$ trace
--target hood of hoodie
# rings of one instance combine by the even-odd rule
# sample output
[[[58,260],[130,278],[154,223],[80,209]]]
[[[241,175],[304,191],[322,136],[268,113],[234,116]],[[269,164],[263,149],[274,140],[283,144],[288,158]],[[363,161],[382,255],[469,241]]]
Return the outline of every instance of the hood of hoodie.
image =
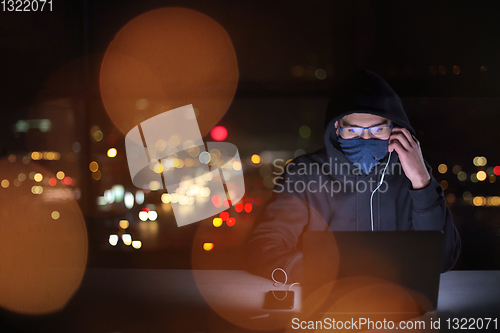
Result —
[[[400,98],[384,79],[370,70],[363,69],[357,71],[335,89],[334,93],[328,104],[325,120],[325,134],[324,138],[328,156],[331,158],[336,158],[347,159],[343,153],[338,142],[335,126],[335,122],[349,114],[356,113],[367,113],[377,115],[389,119],[397,126],[406,128],[415,136],[415,132],[411,125],[402,105]]]

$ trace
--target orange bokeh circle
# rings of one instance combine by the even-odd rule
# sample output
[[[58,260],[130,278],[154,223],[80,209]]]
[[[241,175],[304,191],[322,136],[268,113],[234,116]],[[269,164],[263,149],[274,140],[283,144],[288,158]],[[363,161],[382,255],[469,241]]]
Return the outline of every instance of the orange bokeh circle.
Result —
[[[206,135],[222,117],[230,105],[234,96],[239,76],[235,52],[229,36],[222,26],[211,18],[197,11],[184,8],[172,7],[152,10],[133,19],[122,28],[110,44],[102,62],[100,77],[100,89],[103,102],[109,116],[122,133],[126,133],[142,121],[169,110],[189,104],[194,106],[202,135]]]
[[[400,322],[414,322],[426,320],[424,327],[429,327],[429,320],[432,316],[426,315],[422,316],[421,305],[426,303],[424,297],[415,291],[397,284],[378,278],[359,276],[339,279],[328,286],[326,285],[316,291],[303,301],[303,307],[298,322],[309,324],[314,322],[315,332],[331,331],[332,329],[343,332],[366,332],[389,331],[392,324],[397,329]],[[328,306],[320,311],[312,306],[317,302]],[[423,331],[417,322],[411,331],[419,332]],[[347,323],[352,324],[353,322],[358,323],[351,327],[343,327]],[[297,330],[289,327],[286,332],[291,332]],[[332,290],[325,290],[330,286]],[[335,292],[331,293],[334,288]],[[335,324],[334,320],[339,323]]]
[[[286,286],[274,286],[271,274],[266,280],[259,276],[252,276],[247,272],[240,271],[244,258],[242,254],[246,249],[245,241],[251,226],[236,217],[236,224],[232,227],[223,226],[218,228],[213,226],[211,219],[199,222],[197,231],[193,240],[191,255],[191,260],[194,278],[201,294],[214,311],[224,319],[238,326],[248,329],[264,331],[282,329],[290,327],[292,319],[298,316],[299,311],[304,311],[304,305],[300,310],[300,291],[296,295],[295,302],[296,306],[291,310],[267,310],[263,308],[265,293],[271,290],[288,290],[293,281],[289,278]],[[315,224],[319,231],[328,230],[328,225],[319,212],[305,200],[289,194],[281,194],[288,196],[292,207],[309,212],[311,220],[322,221]],[[332,267],[327,277],[335,279],[338,271],[338,260],[334,258]],[[209,251],[204,250],[202,245],[207,242],[214,243],[214,248]],[[336,248],[336,241],[331,233],[331,246]],[[292,286],[292,291],[300,290],[300,286]],[[312,266],[319,265],[319,261],[312,260]],[[229,209],[230,216],[236,213],[233,209]],[[309,254],[304,252],[304,256]],[[269,317],[265,316],[270,313]],[[290,216],[294,216],[293,212]]]
[[[70,189],[58,181],[55,186],[48,185],[48,180],[55,179],[55,175],[35,162],[24,163],[22,156],[12,156],[8,159],[0,159],[0,168],[2,174],[0,178],[0,201],[2,205],[0,230],[0,306],[11,311],[24,314],[46,314],[61,310],[77,290],[82,280],[86,265],[88,248],[86,227],[79,207]]]

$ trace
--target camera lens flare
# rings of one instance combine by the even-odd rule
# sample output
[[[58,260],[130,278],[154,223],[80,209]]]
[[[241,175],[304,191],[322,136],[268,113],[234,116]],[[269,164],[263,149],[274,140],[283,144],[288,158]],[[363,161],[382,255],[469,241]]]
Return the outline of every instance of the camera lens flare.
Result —
[[[19,185],[0,188],[0,201],[3,205],[0,226],[0,297],[0,306],[10,311],[23,314],[35,315],[51,313],[62,309],[78,288],[83,277],[87,259],[87,235],[84,221],[78,205],[71,191],[64,185],[60,183],[50,186],[33,179],[27,179]],[[18,158],[16,163],[10,163],[5,159],[0,160],[0,169],[4,178],[12,181],[17,178],[19,173],[29,174],[35,172],[46,178],[55,178],[54,174],[34,162],[27,165],[22,164],[22,158]],[[32,186],[38,186],[44,190],[33,193]]]
[[[170,7],[149,11],[133,19],[121,29],[110,44],[102,62],[100,77],[100,89],[103,102],[109,116],[122,133],[126,133],[143,121],[163,112],[190,104],[194,107],[201,134],[206,135],[223,116],[231,103],[235,93],[239,74],[233,45],[225,29],[213,19],[197,11],[185,8]]]

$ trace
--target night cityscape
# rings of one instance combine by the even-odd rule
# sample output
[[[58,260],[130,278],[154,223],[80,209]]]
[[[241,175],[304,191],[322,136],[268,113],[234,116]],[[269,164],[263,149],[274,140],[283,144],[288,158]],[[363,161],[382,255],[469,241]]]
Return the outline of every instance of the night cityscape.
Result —
[[[103,1],[81,0],[61,2],[53,0],[51,11],[9,12],[5,6],[0,15],[2,57],[0,74],[0,195],[5,205],[0,211],[5,226],[0,247],[7,254],[12,244],[8,233],[26,233],[21,249],[30,252],[30,242],[51,244],[51,251],[62,252],[88,268],[145,269],[243,269],[242,252],[247,236],[273,190],[279,169],[300,155],[312,153],[324,147],[325,112],[331,95],[341,80],[359,68],[369,69],[384,78],[400,97],[434,177],[439,181],[462,242],[461,255],[453,270],[500,270],[500,133],[498,129],[500,106],[500,24],[494,2],[320,1],[242,1],[216,2],[190,1]],[[224,151],[207,149],[206,155],[210,163],[202,160],[199,150],[187,150],[190,154],[176,156],[170,168],[184,172],[208,165],[244,175],[244,197],[230,206],[228,199],[211,192],[206,183],[213,178],[198,181],[190,177],[172,194],[158,183],[141,190],[133,184],[127,161],[125,136],[136,125],[159,113],[154,108],[160,87],[169,95],[160,101],[164,111],[192,103],[204,142],[227,142],[236,146],[241,160],[225,161]],[[215,47],[201,37],[200,46],[192,47],[197,56],[190,56],[187,50],[175,50],[175,56],[161,53],[154,47],[131,50],[151,62],[152,74],[142,76],[142,67],[114,53],[129,48],[127,38],[135,38],[128,23],[146,12],[165,7],[182,8],[206,15],[219,25],[207,26],[207,34],[220,29],[230,38],[214,39]],[[187,209],[198,201],[212,203],[221,212],[195,223],[178,227],[172,206],[175,202]],[[64,223],[74,232],[74,244],[87,243],[85,253],[52,241],[65,227],[55,227]],[[214,83],[202,82],[203,63],[220,54],[223,62],[214,66]],[[193,100],[176,92],[184,84],[200,92],[205,88],[218,96]],[[149,154],[159,154],[170,146],[180,146],[181,134],[157,141]],[[127,100],[113,101],[114,83],[127,92]],[[40,219],[35,226],[19,222]],[[157,87],[150,84],[154,75],[159,77]],[[169,41],[167,29],[158,39]],[[154,172],[160,174],[165,166],[159,164]],[[25,258],[20,253],[14,260]]]

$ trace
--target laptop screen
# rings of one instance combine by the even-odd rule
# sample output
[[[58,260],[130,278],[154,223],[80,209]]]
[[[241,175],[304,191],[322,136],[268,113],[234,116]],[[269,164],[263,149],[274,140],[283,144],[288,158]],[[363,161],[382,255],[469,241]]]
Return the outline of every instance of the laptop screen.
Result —
[[[442,231],[416,231],[352,232],[310,231],[303,234],[304,269],[303,306],[311,306],[313,311],[322,311],[341,310],[341,312],[384,312],[393,313],[416,312],[422,313],[436,309],[439,286],[442,240]]]

